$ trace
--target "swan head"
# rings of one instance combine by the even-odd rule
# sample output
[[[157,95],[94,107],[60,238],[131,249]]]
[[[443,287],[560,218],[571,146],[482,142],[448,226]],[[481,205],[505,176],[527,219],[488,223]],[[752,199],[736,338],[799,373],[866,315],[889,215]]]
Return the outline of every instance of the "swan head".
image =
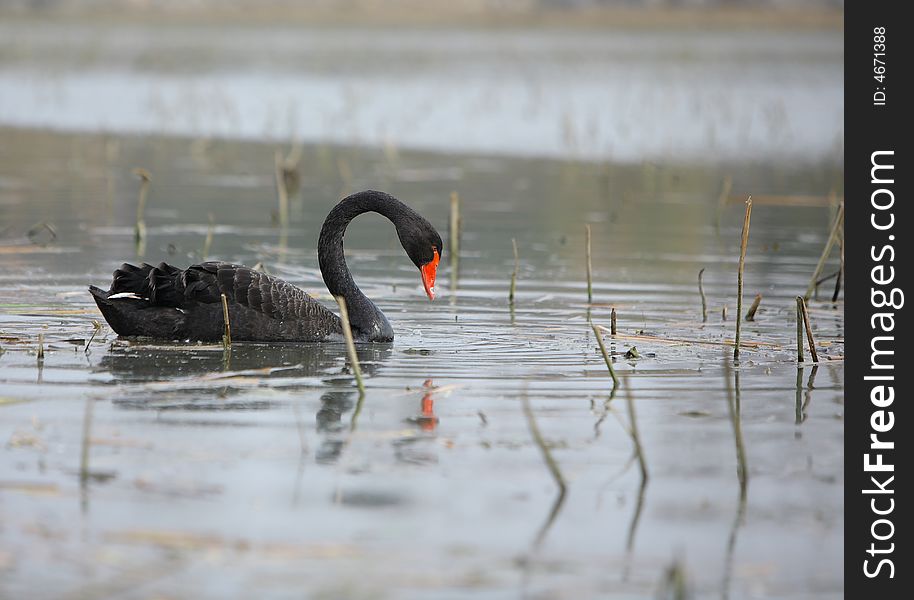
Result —
[[[432,260],[424,264],[419,267],[424,289],[430,300],[435,299],[435,290],[434,288],[438,265],[440,258],[437,248],[435,248]]]
[[[418,267],[424,289],[430,300],[435,298],[435,284],[438,266],[443,250],[443,244],[440,236],[433,226],[426,220],[417,214],[412,214],[412,218],[406,219],[397,226],[398,235],[405,251],[414,264]]]

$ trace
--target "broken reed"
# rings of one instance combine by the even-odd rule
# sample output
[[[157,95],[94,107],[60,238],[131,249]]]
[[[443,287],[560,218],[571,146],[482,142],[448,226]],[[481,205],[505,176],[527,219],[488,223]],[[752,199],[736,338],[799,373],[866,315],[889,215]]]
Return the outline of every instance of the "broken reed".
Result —
[[[754,321],[756,313],[759,307],[762,298],[762,294],[756,294],[755,298],[746,315],[745,320],[750,322]]]
[[[519,260],[516,239],[512,237],[512,245],[514,260],[514,269],[511,276],[509,295],[509,304],[513,306],[515,301],[516,282],[519,268]]]
[[[354,376],[360,393],[360,397],[364,395],[365,390],[360,367],[352,334],[345,299],[341,296],[336,296],[336,300],[339,306],[340,312],[340,319],[348,353]]]
[[[44,361],[45,350],[44,347],[44,334],[39,332],[38,337],[38,344],[37,359],[40,364]]]
[[[223,312],[224,324],[224,332],[222,340],[224,350],[231,348],[231,329],[226,295],[223,293],[221,296],[221,300]]]
[[[592,243],[591,228],[590,224],[585,224],[586,240],[586,262],[587,284],[587,291],[588,303],[592,303],[592,251],[591,253]]]
[[[798,309],[798,313],[802,315],[802,324],[805,328],[809,351],[813,362],[818,362],[818,358],[815,346],[815,342],[810,323],[808,312],[808,308],[805,301],[802,297],[798,296],[797,299]],[[802,348],[802,336],[799,331],[800,323],[798,323],[798,348]],[[802,361],[802,354],[798,353],[800,357],[799,360]]]
[[[611,312],[611,335],[616,337],[617,333],[617,315],[615,307],[612,307]]]
[[[734,360],[738,360],[740,351],[740,341],[742,310],[743,281],[745,258],[747,249],[750,225],[752,202],[751,196],[749,196],[746,202],[746,207],[742,231],[738,269],[737,309],[736,320],[736,327],[734,353]]]
[[[810,283],[803,297],[804,300],[809,300],[814,290],[826,261],[837,239],[844,220],[844,203],[840,202],[839,208],[832,226],[830,234],[825,247],[810,281]]]
[[[608,369],[613,381],[613,390],[619,385],[619,381],[612,365],[611,357],[609,355],[605,346],[602,336],[598,327],[596,324],[590,323],[599,346],[600,350]]]
[[[84,352],[88,353],[92,342],[100,331],[102,326],[98,320],[93,319],[92,323],[94,330],[85,347]]]
[[[701,300],[702,306],[702,322],[707,322],[707,316],[708,314],[706,297],[703,288],[703,274],[705,270],[703,267],[698,274],[698,288]]]

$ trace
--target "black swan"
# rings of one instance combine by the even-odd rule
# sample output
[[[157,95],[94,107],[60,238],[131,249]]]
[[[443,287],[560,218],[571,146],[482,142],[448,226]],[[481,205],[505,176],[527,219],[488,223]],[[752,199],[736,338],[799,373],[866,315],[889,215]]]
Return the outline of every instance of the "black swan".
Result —
[[[110,289],[105,291],[90,285],[89,290],[109,325],[118,335],[174,340],[217,341],[222,339],[224,323],[221,295],[226,294],[232,339],[242,341],[314,342],[330,339],[342,333],[340,318],[298,288],[282,280],[240,265],[220,262],[205,262],[182,270],[167,264],[137,266],[125,264],[115,271]],[[419,268],[426,295],[433,300],[436,272],[443,249],[440,235],[426,219],[391,195],[376,191],[363,191],[344,198],[331,211],[323,223],[318,243],[318,258],[323,279],[329,291],[345,299],[354,338],[361,341],[391,342],[395,334],[384,314],[356,285],[345,262],[343,244],[345,230],[352,219],[365,212],[377,212],[394,223],[401,244],[411,260]]]

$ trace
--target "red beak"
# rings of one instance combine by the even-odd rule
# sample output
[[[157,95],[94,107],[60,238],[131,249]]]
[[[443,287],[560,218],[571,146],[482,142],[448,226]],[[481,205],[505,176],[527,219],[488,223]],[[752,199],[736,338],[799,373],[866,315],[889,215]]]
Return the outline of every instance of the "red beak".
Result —
[[[434,288],[438,266],[440,258],[437,249],[433,249],[434,255],[432,261],[421,266],[420,271],[424,289],[430,300],[435,299],[435,293]]]

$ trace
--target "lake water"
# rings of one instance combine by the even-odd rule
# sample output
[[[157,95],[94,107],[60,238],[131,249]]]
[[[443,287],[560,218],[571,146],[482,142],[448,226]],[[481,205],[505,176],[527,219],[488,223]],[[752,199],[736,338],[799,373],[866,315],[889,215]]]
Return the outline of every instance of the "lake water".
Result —
[[[644,161],[771,161],[810,164],[843,161],[843,37],[841,29],[700,28],[683,29],[631,27],[605,29],[428,27],[418,28],[217,25],[115,22],[97,21],[0,21],[0,124],[89,131],[164,133],[191,136],[284,140],[454,152],[603,160],[628,163]]]
[[[725,167],[568,161],[387,151],[318,144],[301,148],[301,189],[292,197],[290,224],[285,234],[274,223],[273,145],[157,136],[64,134],[0,128],[0,582],[0,596],[14,598],[302,598],[652,598],[680,573],[696,598],[835,598],[843,590],[843,303],[831,304],[832,280],[809,305],[821,364],[797,367],[794,297],[804,292],[829,233],[842,174],[840,166],[786,167],[764,162]],[[116,339],[100,319],[85,286],[108,286],[112,270],[124,261],[166,261],[183,267],[200,260],[211,231],[207,258],[258,264],[331,303],[317,270],[316,239],[323,218],[341,194],[365,188],[387,189],[426,216],[448,241],[449,194],[459,192],[462,224],[459,270],[455,277],[446,248],[435,302],[429,304],[390,224],[375,215],[360,216],[347,232],[347,256],[358,283],[387,314],[398,336],[392,345],[359,346],[367,392],[360,403],[342,344],[276,346],[235,344],[227,357],[221,347],[130,342]],[[744,323],[741,361],[732,362],[738,251],[745,195],[756,194],[746,265],[745,303],[763,295],[756,321]],[[133,167],[152,172],[143,257],[133,243],[138,182]],[[621,384],[616,394],[587,319],[609,328],[612,307],[618,313],[618,335],[605,335]],[[567,484],[561,495],[528,422],[526,407]],[[587,305],[584,223],[592,225],[594,299]],[[514,238],[520,255],[516,306],[507,304]],[[710,316],[703,324],[696,277],[702,268]],[[634,417],[648,477],[643,479],[631,432]],[[734,202],[719,201],[727,179]]]

